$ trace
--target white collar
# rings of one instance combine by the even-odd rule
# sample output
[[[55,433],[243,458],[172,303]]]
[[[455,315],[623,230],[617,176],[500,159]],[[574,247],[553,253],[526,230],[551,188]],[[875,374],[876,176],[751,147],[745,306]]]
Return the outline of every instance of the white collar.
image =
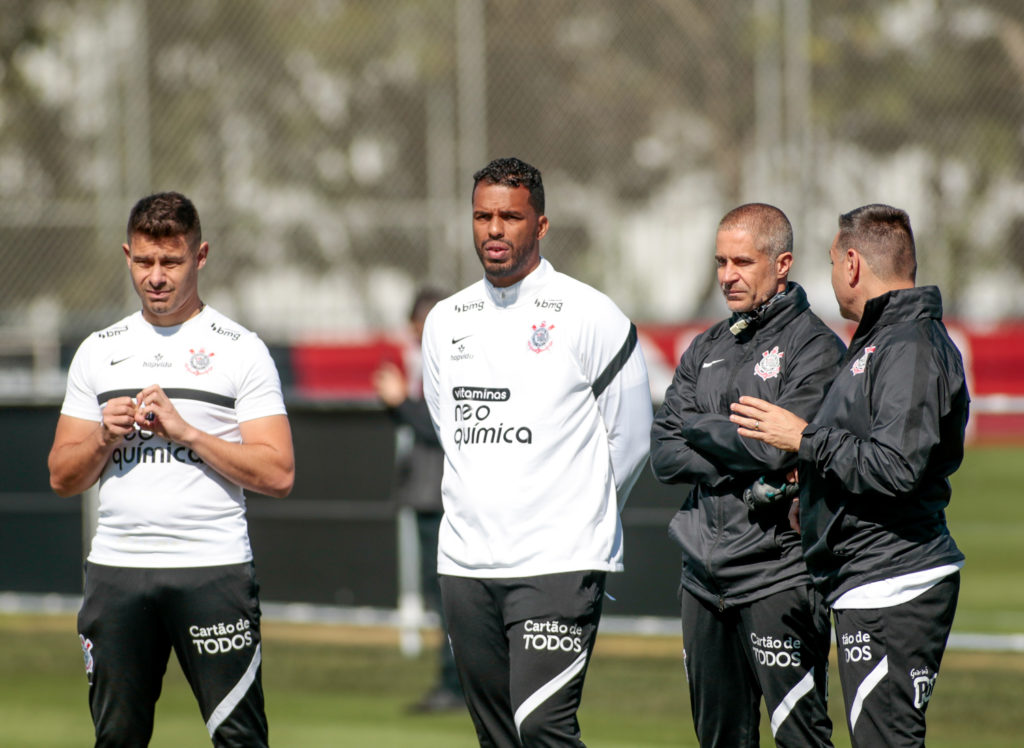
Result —
[[[539,265],[520,281],[507,287],[497,287],[484,277],[484,287],[488,297],[495,306],[502,308],[513,307],[521,298],[528,299],[538,294],[540,290],[547,282],[554,270],[552,266],[545,258],[541,257]]]

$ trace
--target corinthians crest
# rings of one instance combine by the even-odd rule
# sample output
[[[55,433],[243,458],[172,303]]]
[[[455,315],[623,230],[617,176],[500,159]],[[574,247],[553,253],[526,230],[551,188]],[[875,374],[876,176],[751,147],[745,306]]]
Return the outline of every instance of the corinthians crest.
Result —
[[[85,670],[91,685],[92,681],[92,675],[94,671],[94,659],[92,651],[94,646],[91,640],[79,634],[83,655]]]
[[[876,350],[876,346],[869,346],[864,349],[863,354],[852,365],[850,370],[854,376],[865,372],[868,359],[871,354]]]
[[[190,348],[191,357],[185,366],[186,370],[195,375],[200,375],[209,373],[212,369],[212,358],[215,354],[211,352],[207,353],[202,347],[197,351]]]
[[[528,342],[529,348],[536,353],[540,353],[549,348],[552,344],[552,340],[550,331],[554,329],[554,325],[548,326],[543,320],[539,325],[532,325],[533,331]]]
[[[754,366],[754,373],[761,378],[766,381],[779,375],[781,367],[781,360],[785,354],[779,351],[778,345],[767,351],[763,352],[761,360]]]

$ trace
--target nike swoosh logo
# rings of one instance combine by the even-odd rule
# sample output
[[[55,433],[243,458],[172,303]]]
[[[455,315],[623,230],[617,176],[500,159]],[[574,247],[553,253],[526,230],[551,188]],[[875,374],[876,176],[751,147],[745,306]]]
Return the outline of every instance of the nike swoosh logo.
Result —
[[[117,360],[111,359],[109,363],[112,366],[117,365],[133,357],[133,354],[128,356]]]
[[[702,368],[708,368],[719,362],[724,361],[724,359],[718,359],[716,360],[702,363]]]
[[[451,342],[453,345],[458,343],[472,336],[472,334],[468,334],[470,335],[463,336],[459,338],[455,338],[453,337]]]

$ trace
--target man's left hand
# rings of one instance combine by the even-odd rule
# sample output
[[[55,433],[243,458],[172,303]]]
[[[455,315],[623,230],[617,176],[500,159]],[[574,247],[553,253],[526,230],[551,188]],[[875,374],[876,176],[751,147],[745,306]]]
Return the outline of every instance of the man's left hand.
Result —
[[[738,403],[732,403],[730,407],[732,414],[729,419],[738,426],[738,432],[741,436],[755,439],[788,452],[798,452],[803,431],[807,424],[805,420],[791,412],[766,401],[751,396],[742,396]]]
[[[169,398],[160,386],[154,384],[140,391],[135,398],[137,405],[135,416],[135,422],[139,428],[177,443],[188,445],[196,430],[181,417]]]

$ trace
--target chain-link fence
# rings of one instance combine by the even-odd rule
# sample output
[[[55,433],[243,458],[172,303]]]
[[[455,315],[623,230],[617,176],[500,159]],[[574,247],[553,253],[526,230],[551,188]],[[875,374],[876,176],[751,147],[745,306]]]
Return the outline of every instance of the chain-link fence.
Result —
[[[557,267],[600,287],[638,321],[671,322],[725,313],[715,292],[712,256],[714,227],[725,210],[749,199],[784,208],[797,229],[797,278],[823,317],[836,316],[827,274],[827,253],[838,213],[868,202],[888,202],[909,210],[918,236],[921,282],[942,285],[949,315],[968,320],[1024,315],[1019,289],[1024,261],[1024,4],[1014,0],[502,0],[0,0],[0,342],[27,349],[40,339],[74,340],[136,308],[119,248],[129,208],[138,197],[160,189],[180,189],[196,201],[213,251],[200,281],[204,299],[274,343],[342,336],[400,325],[415,287],[425,281],[454,290],[481,275],[469,236],[471,173],[495,156],[517,155],[544,171],[552,229],[542,249]]]

